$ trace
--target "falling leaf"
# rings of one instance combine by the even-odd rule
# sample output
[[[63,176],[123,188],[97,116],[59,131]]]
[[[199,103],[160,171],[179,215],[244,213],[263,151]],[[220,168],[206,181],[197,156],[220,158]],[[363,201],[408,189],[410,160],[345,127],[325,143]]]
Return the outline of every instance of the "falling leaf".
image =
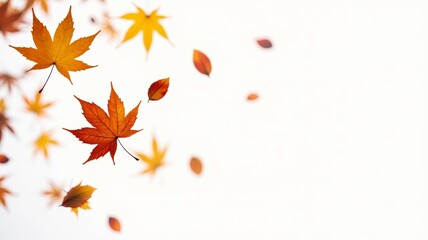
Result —
[[[113,161],[113,164],[115,164],[114,158],[117,147],[117,142],[122,145],[119,138],[127,138],[142,130],[131,130],[137,118],[138,110],[141,100],[138,105],[125,116],[125,109],[123,103],[116,93],[111,83],[111,90],[110,97],[108,101],[108,108],[109,116],[104,110],[94,103],[87,102],[76,97],[80,103],[83,110],[83,114],[86,119],[94,128],[87,128],[89,127],[73,130],[65,129],[74,135],[85,144],[98,144],[92,151],[88,159],[83,164],[103,156],[109,152]]]
[[[166,94],[168,90],[169,84],[169,78],[165,78],[152,83],[148,91],[148,98],[153,101],[162,99]]]
[[[104,17],[102,21],[102,26],[101,26],[104,34],[108,35],[110,39],[116,39],[117,35],[118,37],[118,32],[111,22],[111,17],[106,13],[104,13]]]
[[[247,95],[247,100],[249,101],[253,101],[258,99],[259,97],[260,96],[256,93],[251,93]]]
[[[145,12],[142,8],[136,6],[137,12],[128,13],[120,17],[123,19],[130,20],[134,21],[133,25],[128,29],[122,42],[123,43],[133,38],[141,31],[143,34],[143,39],[145,47],[147,53],[149,53],[150,48],[152,43],[153,37],[154,32],[156,32],[164,38],[169,40],[166,32],[162,25],[158,22],[167,17],[158,14],[158,9],[153,11],[148,15]]]
[[[203,169],[202,161],[197,157],[193,156],[195,157],[192,157],[189,163],[191,169],[195,174],[200,175]]]
[[[50,201],[49,203],[51,206],[55,204],[55,203],[59,203],[63,197],[64,193],[62,188],[51,182],[49,190],[44,191],[43,194],[44,195],[48,197],[49,197]]]
[[[6,155],[2,154],[0,154],[0,164],[6,164],[9,160],[9,159]]]
[[[158,148],[158,144],[156,139],[157,138],[153,137],[152,142],[152,154],[153,155],[149,156],[143,153],[137,153],[137,156],[142,159],[145,164],[148,165],[146,169],[142,171],[142,175],[147,173],[151,174],[155,174],[156,170],[160,167],[164,165],[164,159],[167,149],[168,148],[160,149]]]
[[[49,155],[48,148],[53,145],[58,145],[58,142],[54,139],[52,138],[50,133],[48,132],[43,132],[34,142],[35,152],[36,154],[40,152],[42,152],[45,158],[48,159]]]
[[[210,59],[202,52],[198,50],[194,50],[193,53],[193,62],[196,68],[199,72],[208,76],[210,75],[212,69]]]
[[[59,25],[55,32],[53,39],[47,29],[37,18],[33,9],[33,28],[32,35],[36,48],[20,47],[11,46],[19,52],[30,61],[37,62],[30,70],[43,69],[53,66],[50,73],[52,73],[54,65],[58,71],[71,82],[69,71],[79,71],[94,67],[83,62],[75,59],[86,52],[96,36],[99,32],[87,37],[83,37],[75,41],[70,44],[74,30],[73,26],[74,24],[71,13],[71,6],[68,13],[65,18]],[[44,85],[45,85],[50,76],[49,76]]]
[[[5,86],[7,87],[9,92],[11,92],[13,86],[15,86],[17,84],[18,78],[9,74],[5,73],[0,73],[0,86]]]
[[[120,222],[117,218],[113,217],[109,217],[108,222],[111,229],[117,232],[120,232],[121,228],[121,226]]]
[[[273,46],[271,41],[267,39],[261,38],[263,39],[258,39],[257,42],[260,47],[265,48],[272,48],[272,46]]]
[[[11,133],[14,133],[14,131],[10,124],[9,123],[10,120],[9,119],[6,115],[5,111],[0,111],[0,141],[2,140],[3,134],[4,129],[8,129]]]
[[[6,109],[6,104],[4,99],[0,99],[0,113],[5,111]]]
[[[2,182],[4,181],[5,177],[3,176],[4,177],[0,177],[0,204],[3,205],[4,208],[7,208],[6,203],[6,201],[5,196],[10,195],[11,195],[11,193],[7,188],[3,187],[3,183]]]
[[[24,100],[26,104],[26,108],[28,111],[33,113],[40,117],[42,117],[46,115],[46,109],[52,106],[54,104],[51,102],[43,102],[42,99],[42,94],[41,94],[37,92],[35,94],[34,100],[31,100],[26,97],[24,97]]]
[[[47,2],[47,0],[35,0],[38,2],[42,9],[45,13],[49,13],[49,6]]]
[[[81,182],[79,184],[70,189],[67,193],[62,202],[61,206],[66,207],[70,207],[73,212],[78,216],[78,212],[79,208],[85,210],[90,209],[90,207],[88,201],[91,197],[93,193],[96,189],[88,185],[81,186]]]
[[[23,17],[28,8],[24,6],[24,9],[20,11],[12,9],[10,6],[10,0],[7,0],[7,1],[1,4],[0,7],[0,31],[4,36],[8,33],[14,33],[20,31],[19,25],[23,22]]]

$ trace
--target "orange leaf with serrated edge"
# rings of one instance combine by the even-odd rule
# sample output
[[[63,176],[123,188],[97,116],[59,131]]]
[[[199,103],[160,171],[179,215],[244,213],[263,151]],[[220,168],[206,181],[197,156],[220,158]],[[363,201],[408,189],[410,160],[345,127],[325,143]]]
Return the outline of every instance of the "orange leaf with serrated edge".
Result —
[[[87,102],[76,97],[83,109],[83,114],[86,119],[94,128],[87,127],[75,130],[64,129],[74,134],[81,142],[88,144],[96,144],[96,147],[92,151],[88,159],[83,164],[103,156],[109,152],[113,161],[113,164],[115,164],[114,158],[117,147],[117,141],[121,144],[119,138],[127,138],[142,130],[131,130],[137,118],[138,110],[141,100],[138,105],[125,116],[125,109],[123,103],[116,93],[111,83],[111,90],[110,97],[108,101],[108,115],[104,110],[94,103]]]
[[[6,155],[2,154],[0,154],[0,164],[6,164],[9,160],[9,159]]]
[[[269,39],[261,38],[263,39],[258,39],[257,42],[260,47],[265,48],[272,48],[272,46],[273,46],[271,41]]]
[[[7,207],[6,202],[5,196],[7,195],[11,195],[12,194],[7,188],[3,187],[3,183],[2,182],[4,181],[5,177],[0,177],[0,204],[5,208]]]
[[[163,166],[165,164],[164,162],[164,158],[166,154],[167,150],[167,148],[161,149],[159,149],[157,141],[155,137],[153,137],[152,142],[152,153],[150,156],[143,153],[137,153],[137,156],[142,159],[142,162],[147,165],[146,169],[142,171],[141,175],[142,174],[147,174],[145,173],[151,174],[155,174],[159,167]]]
[[[210,60],[204,53],[198,50],[194,50],[193,53],[193,62],[196,68],[199,72],[208,76],[210,75],[212,68]]]
[[[58,71],[71,82],[69,71],[79,71],[94,67],[76,59],[78,57],[84,54],[89,48],[94,39],[98,35],[99,31],[93,35],[87,37],[83,37],[71,43],[71,41],[74,30],[73,26],[74,24],[71,13],[71,6],[66,17],[58,26],[55,32],[53,39],[45,26],[37,18],[33,9],[33,26],[32,35],[36,48],[22,47],[18,47],[10,46],[19,52],[30,61],[36,62],[36,64],[29,70],[44,69],[52,66],[53,69],[54,65]]]
[[[121,226],[120,222],[117,218],[113,217],[109,217],[108,222],[111,229],[117,232],[120,232],[121,228]]]
[[[200,175],[202,172],[203,167],[202,162],[198,157],[192,157],[189,163],[189,165],[191,169],[195,174]]]
[[[88,206],[88,201],[91,197],[93,193],[96,189],[91,186],[87,185],[82,186],[80,182],[79,184],[75,186],[68,191],[66,195],[63,199],[61,206],[71,208],[73,212],[77,215],[78,214],[78,210],[79,208],[84,209],[90,209],[89,204]]]
[[[148,95],[149,101],[159,100],[163,98],[166,94],[168,90],[169,86],[169,78],[165,78],[152,83],[148,91]]]
[[[133,25],[128,29],[122,42],[122,43],[129,40],[133,38],[141,31],[143,34],[143,39],[145,48],[147,53],[148,53],[151,47],[152,42],[153,38],[153,34],[156,32],[165,39],[169,40],[166,32],[162,25],[160,24],[160,20],[164,19],[167,17],[158,14],[158,9],[153,11],[149,15],[140,7],[136,6],[137,12],[128,13],[120,17],[123,19],[134,21]]]

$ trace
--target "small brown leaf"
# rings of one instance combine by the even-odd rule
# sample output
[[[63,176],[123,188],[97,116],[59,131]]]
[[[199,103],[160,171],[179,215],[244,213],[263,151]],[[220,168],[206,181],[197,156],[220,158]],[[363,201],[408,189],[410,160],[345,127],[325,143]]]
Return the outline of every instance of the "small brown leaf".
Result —
[[[204,53],[198,50],[194,50],[193,53],[193,62],[196,68],[199,72],[208,76],[210,75],[212,68],[210,60]]]
[[[189,164],[191,169],[195,174],[200,175],[203,169],[202,161],[197,157],[193,156],[195,157],[192,157]]]
[[[120,222],[117,218],[113,217],[109,217],[108,222],[111,229],[117,232],[120,232],[121,228],[121,226]]]
[[[148,95],[149,101],[159,100],[163,98],[166,94],[168,90],[169,86],[169,76],[168,78],[162,79],[155,82],[151,84],[150,88],[149,86]]]
[[[6,164],[9,160],[10,159],[6,156],[2,154],[0,154],[0,164]]]
[[[272,48],[272,46],[273,46],[271,41],[269,39],[261,38],[262,39],[258,39],[257,42],[260,47],[265,48]]]
[[[253,101],[258,99],[259,97],[260,96],[256,93],[251,93],[247,95],[247,100],[249,101]]]

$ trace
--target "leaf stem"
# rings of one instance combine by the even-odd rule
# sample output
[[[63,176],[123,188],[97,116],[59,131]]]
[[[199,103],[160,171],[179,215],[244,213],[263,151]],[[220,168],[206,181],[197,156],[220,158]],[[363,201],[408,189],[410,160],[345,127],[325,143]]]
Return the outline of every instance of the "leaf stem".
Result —
[[[39,94],[42,92],[45,87],[47,83],[50,78],[51,75],[53,71],[53,69],[55,65],[54,63],[51,68],[50,72],[44,84],[40,90],[39,89]]]
[[[139,159],[130,153],[122,144],[119,138],[117,138],[117,140],[123,149],[132,157],[137,161],[139,161]]]

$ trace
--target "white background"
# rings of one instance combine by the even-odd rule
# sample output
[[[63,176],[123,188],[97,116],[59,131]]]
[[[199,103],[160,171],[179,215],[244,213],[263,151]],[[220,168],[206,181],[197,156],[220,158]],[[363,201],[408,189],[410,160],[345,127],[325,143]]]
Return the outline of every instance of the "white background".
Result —
[[[428,239],[428,161],[428,123],[427,18],[428,2],[403,0],[315,1],[304,0],[294,1],[267,0],[203,1],[197,0],[151,1],[107,1],[109,13],[116,17],[134,10],[133,3],[151,10],[161,6],[159,13],[170,17],[162,22],[175,48],[157,34],[147,61],[141,35],[117,48],[120,39],[111,42],[101,34],[81,59],[99,67],[72,74],[73,86],[55,70],[43,94],[45,98],[56,102],[47,119],[40,120],[25,111],[21,95],[32,96],[41,86],[49,70],[34,71],[19,83],[21,88],[6,97],[16,136],[6,134],[0,146],[0,151],[10,156],[12,162],[0,167],[0,174],[8,177],[4,183],[14,194],[8,198],[8,211],[0,207],[0,239],[82,239],[219,240],[248,239],[295,240]],[[106,108],[111,81],[128,111],[143,99],[135,128],[145,128],[142,132],[121,141],[133,152],[150,150],[151,138],[155,134],[161,147],[168,146],[167,165],[153,177],[138,175],[145,165],[134,161],[119,147],[114,167],[109,156],[83,165],[93,147],[81,143],[62,127],[73,129],[89,126],[74,95]],[[37,5],[36,14],[51,32],[65,16],[71,3],[75,26],[74,39],[95,33],[99,28],[89,23],[89,15],[102,16],[98,1],[51,2],[52,14],[46,17]],[[48,207],[48,199],[40,194],[47,189],[49,180],[63,184],[65,190],[82,181],[97,188],[90,201],[93,210],[81,212],[78,218],[65,207]],[[22,32],[0,39],[1,70],[18,74],[33,64],[7,45],[32,46],[30,14]],[[52,148],[49,161],[33,154],[32,142],[42,130],[51,130],[62,145]],[[162,101],[145,103],[147,89],[153,81],[170,76],[170,90]],[[210,79],[197,72],[192,63],[192,49],[203,50],[210,58],[214,68]],[[202,176],[195,176],[187,166],[192,155],[201,157],[205,167]],[[111,214],[122,222],[122,232],[118,234],[108,228],[107,219]],[[269,50],[261,49],[254,41],[260,37],[269,37],[275,46]],[[132,22],[116,19],[112,22],[119,28],[122,36]],[[261,95],[257,102],[246,102],[246,95],[254,90]]]

